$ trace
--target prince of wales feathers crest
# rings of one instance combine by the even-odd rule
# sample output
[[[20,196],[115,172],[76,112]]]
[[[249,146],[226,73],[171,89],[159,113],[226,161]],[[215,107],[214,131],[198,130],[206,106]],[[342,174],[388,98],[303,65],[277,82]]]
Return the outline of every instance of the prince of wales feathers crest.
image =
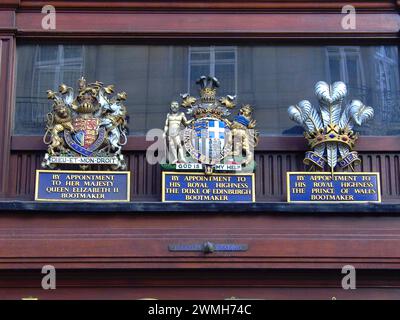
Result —
[[[49,146],[41,167],[53,169],[59,164],[78,165],[85,170],[94,165],[106,165],[113,170],[126,170],[126,163],[121,151],[122,147],[127,141],[127,133],[126,108],[123,104],[127,96],[124,91],[111,96],[114,91],[114,85],[105,86],[99,80],[94,83],[87,84],[83,76],[78,82],[78,93],[75,98],[73,89],[62,83],[59,87],[59,94],[49,89],[46,96],[53,101],[52,112],[47,114],[46,132],[43,139],[44,143]]]
[[[305,129],[304,135],[313,151],[306,152],[304,163],[311,166],[310,170],[319,171],[324,171],[327,164],[332,174],[336,167],[344,168],[349,167],[354,171],[354,165],[361,163],[358,154],[353,149],[358,138],[358,134],[352,130],[356,125],[360,126],[369,120],[373,118],[374,112],[373,108],[365,105],[360,100],[353,100],[348,103],[342,113],[342,103],[347,94],[347,88],[345,83],[338,81],[329,86],[326,82],[320,81],[315,86],[315,93],[319,103],[319,108],[314,107],[308,100],[304,100],[295,105],[288,108],[289,117]]]
[[[203,76],[195,82],[201,87],[199,88],[200,98],[196,98],[187,94],[181,94],[182,100],[181,106],[186,109],[186,114],[194,117],[188,121],[184,118],[182,122],[185,127],[183,130],[179,130],[181,134],[183,145],[180,140],[173,142],[169,133],[168,142],[169,151],[178,149],[183,147],[189,156],[182,159],[182,156],[172,156],[172,162],[170,157],[170,164],[175,164],[180,162],[189,163],[199,163],[204,165],[206,173],[211,173],[214,167],[221,164],[234,164],[240,172],[243,168],[252,171],[254,167],[254,148],[257,143],[258,138],[258,134],[254,129],[256,125],[256,121],[252,119],[252,109],[250,105],[244,105],[240,110],[237,116],[231,121],[227,119],[235,105],[236,96],[229,95],[219,98],[217,96],[217,89],[220,85],[217,78]],[[171,132],[171,112],[167,117],[165,132]]]

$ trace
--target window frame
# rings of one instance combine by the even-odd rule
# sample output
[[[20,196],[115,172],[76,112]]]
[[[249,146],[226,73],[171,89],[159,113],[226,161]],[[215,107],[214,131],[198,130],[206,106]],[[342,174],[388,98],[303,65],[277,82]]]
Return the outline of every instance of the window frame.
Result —
[[[192,81],[193,81],[191,72],[192,62],[192,53],[197,50],[201,53],[201,49],[203,49],[205,53],[205,48],[208,48],[210,66],[208,75],[215,77],[216,57],[216,52],[226,52],[230,51],[234,53],[233,63],[234,69],[234,92],[229,93],[233,95],[237,95],[238,89],[237,85],[238,75],[238,46],[217,46],[213,45],[207,46],[189,46],[188,55],[188,77],[187,92],[191,94],[191,88],[193,84]],[[220,64],[228,64],[227,62]],[[220,49],[223,48],[223,50]]]

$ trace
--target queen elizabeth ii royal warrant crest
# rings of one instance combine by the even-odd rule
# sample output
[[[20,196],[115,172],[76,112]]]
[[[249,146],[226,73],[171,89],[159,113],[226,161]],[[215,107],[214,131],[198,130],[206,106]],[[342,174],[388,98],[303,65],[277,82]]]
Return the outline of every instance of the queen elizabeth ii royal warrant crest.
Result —
[[[82,77],[78,82],[78,91],[76,97],[73,88],[61,83],[58,93],[51,90],[47,90],[47,98],[53,101],[51,112],[47,114],[46,131],[42,140],[47,146],[47,151],[41,165],[46,170],[36,170],[35,200],[39,201],[54,202],[122,202],[130,201],[130,171],[124,171],[127,167],[124,157],[121,153],[122,146],[127,143],[127,122],[126,118],[127,110],[123,103],[127,96],[124,91],[113,95],[114,89],[112,85],[105,86],[102,82],[89,83]]]
[[[113,170],[122,170],[126,169],[125,159],[121,153],[122,146],[127,143],[127,133],[126,108],[123,103],[127,96],[124,91],[111,96],[114,91],[114,85],[105,86],[99,81],[88,84],[83,77],[78,81],[78,93],[75,97],[73,88],[64,84],[60,84],[58,93],[51,90],[47,90],[47,98],[53,101],[52,112],[47,114],[46,132],[43,139],[44,143],[48,145],[47,152],[42,163],[43,168],[53,169],[60,165],[77,165],[82,169],[87,169],[95,165],[104,165]]]

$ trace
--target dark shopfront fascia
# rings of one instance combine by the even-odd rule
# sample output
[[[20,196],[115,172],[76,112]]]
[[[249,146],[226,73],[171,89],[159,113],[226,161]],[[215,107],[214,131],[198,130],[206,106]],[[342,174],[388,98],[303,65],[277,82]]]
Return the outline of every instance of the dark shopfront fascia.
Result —
[[[57,29],[52,31],[41,30],[41,4],[35,1],[10,1],[2,1],[0,15],[1,55],[0,108],[0,183],[1,206],[0,227],[0,297],[17,299],[27,296],[42,298],[107,298],[107,290],[114,290],[113,297],[130,298],[154,297],[159,298],[225,298],[233,296],[245,298],[383,298],[398,298],[400,257],[399,244],[400,224],[398,220],[400,192],[400,136],[363,136],[357,146],[363,161],[362,171],[381,171],[383,203],[378,205],[294,205],[285,203],[285,172],[302,168],[301,161],[307,145],[302,137],[263,136],[256,151],[257,169],[257,203],[235,206],[218,204],[206,206],[160,203],[160,168],[146,163],[145,151],[149,143],[143,136],[131,136],[125,150],[133,175],[131,204],[113,206],[76,204],[61,205],[32,203],[34,187],[34,172],[39,166],[45,149],[40,136],[13,135],[13,111],[15,106],[16,49],[19,44],[34,43],[60,43],[187,44],[189,39],[192,44],[304,44],[397,45],[399,25],[398,1],[353,1],[358,12],[356,30],[344,31],[340,25],[342,3],[337,1],[256,1],[244,3],[238,1],[190,2],[114,2],[112,10],[105,1],[52,1],[57,10]],[[168,243],[201,243],[205,241],[242,243],[250,245],[248,251],[235,253],[173,253],[168,251]],[[40,288],[41,266],[52,263],[59,271],[58,290],[45,291]],[[341,266],[352,264],[359,270],[358,290],[347,292],[341,289]]]

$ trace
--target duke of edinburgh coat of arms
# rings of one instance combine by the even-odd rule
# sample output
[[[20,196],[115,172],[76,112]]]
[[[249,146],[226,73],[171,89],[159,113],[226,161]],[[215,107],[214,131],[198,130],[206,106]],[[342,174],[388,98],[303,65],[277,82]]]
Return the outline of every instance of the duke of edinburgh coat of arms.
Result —
[[[175,101],[171,105],[171,113],[168,114],[164,131],[168,138],[167,142],[169,150],[169,165],[164,165],[163,169],[172,169],[178,165],[191,169],[204,169],[207,174],[216,171],[254,171],[254,149],[258,139],[258,134],[254,129],[256,125],[256,121],[252,119],[252,109],[250,105],[244,105],[232,120],[227,119],[235,105],[235,96],[228,95],[217,99],[217,89],[220,85],[216,78],[203,76],[196,82],[200,87],[200,98],[196,98],[186,93],[181,95],[182,99],[181,107],[185,108],[187,116],[192,116],[192,120],[187,120],[183,112],[178,113],[178,105]],[[176,137],[172,132],[180,131],[180,136]],[[183,123],[184,129],[179,129]]]
[[[59,94],[48,89],[47,94],[49,99],[53,100],[53,110],[47,116],[46,132],[43,140],[48,146],[48,150],[42,163],[42,167],[52,169],[61,164],[79,165],[81,169],[87,169],[94,165],[108,165],[113,170],[126,170],[126,164],[121,151],[122,146],[127,143],[126,109],[122,102],[126,99],[126,92],[119,93],[115,96],[110,97],[114,90],[112,85],[106,86],[99,82],[87,84],[83,76],[78,82],[79,87],[77,96],[75,98],[73,89],[63,84],[59,86]]]

